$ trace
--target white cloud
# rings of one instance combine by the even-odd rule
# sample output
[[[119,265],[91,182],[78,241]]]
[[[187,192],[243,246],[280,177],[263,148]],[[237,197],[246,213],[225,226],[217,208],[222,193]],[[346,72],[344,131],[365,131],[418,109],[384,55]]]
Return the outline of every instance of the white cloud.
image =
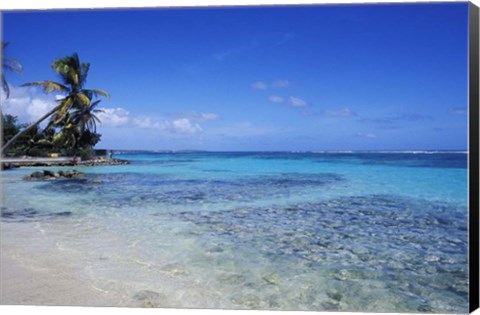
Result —
[[[219,119],[219,115],[218,114],[210,113],[203,113],[203,112],[199,114],[199,117],[201,121],[214,121]]]
[[[349,109],[347,108],[343,108],[339,110],[326,110],[322,113],[327,116],[340,117],[346,117],[357,116],[357,114]]]
[[[261,90],[265,90],[269,87],[268,86],[265,82],[259,81],[255,82],[250,86],[254,89]]]
[[[195,133],[203,131],[202,127],[197,123],[193,123],[187,118],[183,118],[172,121],[172,128],[174,132],[189,134]]]
[[[259,81],[252,83],[251,87],[254,89],[261,90],[266,90],[272,88],[285,88],[291,86],[291,82],[288,80],[279,79],[272,82],[273,83],[268,83],[261,81]]]
[[[36,88],[30,88],[14,87],[10,86],[10,96],[7,100],[2,100],[2,109],[4,113],[16,116],[20,122],[33,122],[37,120],[57,105],[56,99],[62,98],[62,95],[52,95],[40,94]]]
[[[467,114],[467,107],[456,107],[454,108],[449,108],[449,114],[454,115],[460,115]]]
[[[357,136],[365,138],[373,139],[378,137],[375,134],[371,133],[357,133]]]
[[[139,118],[134,118],[132,122],[137,127],[144,129],[154,129],[181,134],[192,134],[202,132],[203,130],[199,123],[192,122],[189,118],[181,118],[170,121],[166,120],[159,121],[151,117],[143,117]]]
[[[294,107],[306,107],[308,105],[307,102],[302,99],[295,97],[290,97],[290,105]]]
[[[290,86],[291,85],[289,81],[287,80],[275,80],[271,85],[272,88],[285,88]]]
[[[125,109],[121,107],[113,108],[98,108],[103,111],[96,114],[101,122],[101,127],[122,127],[127,126],[145,129],[155,129],[178,134],[191,134],[203,132],[203,127],[199,124],[220,119],[219,115],[215,113],[202,112],[198,113],[193,112],[185,113],[181,113],[169,119],[158,119],[154,117],[142,116],[135,116]],[[61,95],[51,95],[39,94],[37,88],[30,88],[10,87],[10,98],[2,101],[2,109],[5,114],[17,116],[20,122],[33,122],[37,120],[59,103],[56,102],[64,97]]]
[[[118,107],[116,108],[99,108],[104,111],[97,114],[97,115],[99,119],[100,119],[103,126],[108,126],[117,127],[125,125],[129,123],[130,119],[130,113],[126,110],[122,108]]]
[[[297,97],[289,97],[288,100],[288,105],[295,107],[302,108],[308,106],[308,103],[302,99]],[[279,104],[284,103],[287,101],[284,97],[276,95],[272,95],[268,97],[268,100],[273,103]]]
[[[32,99],[31,103],[26,109],[26,113],[34,120],[36,120],[43,116],[55,107],[56,103],[49,100],[39,99]]]
[[[284,98],[279,96],[273,95],[268,97],[269,101],[275,103],[282,103],[284,102]]]
[[[134,125],[143,129],[161,129],[163,130],[168,128],[169,126],[168,122],[163,122],[155,121],[153,118],[149,117],[142,117],[140,118],[135,118],[133,119],[133,123]]]

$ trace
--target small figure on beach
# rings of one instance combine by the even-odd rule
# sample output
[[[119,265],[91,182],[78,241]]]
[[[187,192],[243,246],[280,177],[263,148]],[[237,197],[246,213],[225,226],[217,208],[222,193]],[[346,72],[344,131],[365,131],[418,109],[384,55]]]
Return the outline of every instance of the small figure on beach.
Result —
[[[75,154],[73,157],[73,161],[72,159],[74,165],[76,165],[78,162],[78,158]]]
[[[112,159],[113,153],[112,149],[111,151],[110,149],[108,155],[109,153],[109,159]]]

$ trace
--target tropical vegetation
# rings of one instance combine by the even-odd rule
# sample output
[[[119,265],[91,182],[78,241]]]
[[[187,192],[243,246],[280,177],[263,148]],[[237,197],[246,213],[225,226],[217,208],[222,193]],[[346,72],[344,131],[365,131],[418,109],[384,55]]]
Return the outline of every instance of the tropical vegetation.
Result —
[[[27,83],[21,86],[36,86],[42,88],[45,93],[57,92],[65,97],[59,99],[56,106],[33,123],[25,125],[16,124],[16,117],[2,116],[3,125],[9,127],[9,131],[4,133],[3,139],[5,144],[2,148],[2,153],[15,154],[44,155],[54,151],[69,155],[85,154],[100,140],[101,135],[96,132],[96,126],[100,121],[97,115],[101,110],[97,108],[101,100],[94,100],[101,96],[110,97],[106,91],[98,89],[87,89],[85,86],[90,67],[90,63],[82,63],[76,53],[53,61],[52,68],[59,77],[61,82],[57,82],[45,80]],[[40,131],[40,124],[49,118],[47,126]],[[12,131],[16,131],[13,136]]]
[[[78,130],[78,128],[71,128],[57,130],[53,127],[49,127],[42,129],[38,126],[35,126],[18,138],[8,150],[8,155],[19,156],[27,155],[28,156],[35,156],[46,157],[53,153],[56,153],[63,156],[67,156],[78,155],[84,158],[88,158],[91,152],[91,148],[100,141],[101,135],[87,129],[80,138],[77,133],[69,134],[70,130]],[[2,115],[3,137],[3,143],[7,142],[22,130],[28,126],[28,124],[19,123],[17,117],[6,114]]]

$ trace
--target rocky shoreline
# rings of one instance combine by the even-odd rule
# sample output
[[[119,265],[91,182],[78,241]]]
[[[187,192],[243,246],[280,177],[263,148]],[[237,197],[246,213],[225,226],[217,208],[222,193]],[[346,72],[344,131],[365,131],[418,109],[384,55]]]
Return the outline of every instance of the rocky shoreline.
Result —
[[[102,166],[121,165],[125,165],[131,163],[126,160],[117,159],[95,158],[97,159],[92,159],[81,161],[76,162],[72,161],[54,161],[46,160],[36,161],[24,160],[20,162],[5,162],[1,163],[2,169],[8,169],[22,167],[32,167],[67,166]]]

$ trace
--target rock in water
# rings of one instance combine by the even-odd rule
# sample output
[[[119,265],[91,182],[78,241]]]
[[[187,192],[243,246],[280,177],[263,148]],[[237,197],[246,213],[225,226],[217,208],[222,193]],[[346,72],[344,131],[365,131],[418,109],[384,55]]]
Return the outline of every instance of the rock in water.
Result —
[[[44,177],[55,177],[55,173],[51,171],[47,170],[44,170],[43,173]]]
[[[44,172],[35,172],[28,176],[24,177],[25,180],[42,180],[63,179],[71,179],[81,177],[83,177],[85,174],[76,170],[68,171],[63,171],[55,172],[47,170],[42,171]]]
[[[44,176],[42,172],[37,171],[33,173],[29,176],[32,179],[40,179]]]

